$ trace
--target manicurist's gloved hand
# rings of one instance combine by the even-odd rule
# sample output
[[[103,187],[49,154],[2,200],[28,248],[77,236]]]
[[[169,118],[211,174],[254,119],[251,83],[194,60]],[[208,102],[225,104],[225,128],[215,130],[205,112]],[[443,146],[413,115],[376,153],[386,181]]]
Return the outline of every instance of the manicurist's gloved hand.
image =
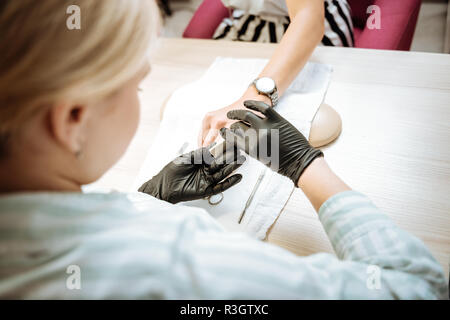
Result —
[[[154,177],[139,188],[139,191],[174,204],[179,202],[196,200],[220,193],[237,184],[242,178],[241,174],[236,174],[227,178],[232,172],[242,165],[246,157],[235,155],[234,150],[222,154],[220,158],[214,159],[207,148],[201,148],[183,155],[177,158],[168,164]]]
[[[280,115],[270,106],[260,101],[245,101],[244,104],[246,108],[250,110],[234,110],[228,112],[227,117],[233,120],[241,120],[231,125],[231,129],[223,128],[220,130],[222,136],[227,142],[236,143],[237,147],[250,155],[255,157],[280,174],[290,178],[294,183],[297,188],[298,181],[304,170],[317,158],[324,156],[321,151],[312,147],[300,131]],[[278,158],[269,153],[271,149],[278,153]],[[260,155],[268,154],[269,156],[263,160]],[[263,116],[259,116],[251,111],[258,111]],[[263,149],[263,153],[259,152]],[[270,159],[270,163],[266,160]]]

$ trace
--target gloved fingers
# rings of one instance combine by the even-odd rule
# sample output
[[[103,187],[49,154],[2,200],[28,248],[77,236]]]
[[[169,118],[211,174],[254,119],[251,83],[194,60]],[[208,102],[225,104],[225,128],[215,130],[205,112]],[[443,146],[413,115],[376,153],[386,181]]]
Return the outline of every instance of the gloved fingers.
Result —
[[[233,123],[230,127],[230,129],[234,130],[235,133],[242,137],[244,137],[245,133],[250,127],[243,122],[241,121]]]
[[[220,163],[230,164],[236,161],[242,161],[242,163],[245,162],[245,157],[242,156],[241,152],[236,144],[233,144],[232,146],[227,149],[225,153],[221,156],[218,162],[221,161]]]
[[[212,162],[210,166],[206,167],[206,170],[209,174],[213,175],[225,166],[226,162],[223,156],[220,156],[220,157],[216,159]]]
[[[213,174],[220,170],[224,165],[224,162],[220,161],[217,161],[217,159],[212,162],[212,164],[208,167],[206,167],[206,170],[208,174]]]
[[[218,194],[225,191],[240,182],[242,178],[242,174],[236,174],[230,177],[229,177],[223,181],[213,186],[209,186],[206,190],[206,196],[210,196]]]
[[[210,150],[216,143],[214,142],[209,145],[209,146],[201,148],[202,154],[202,160],[201,164],[205,164],[205,165],[209,166],[214,162],[214,158],[210,151]],[[198,164],[197,162],[196,164]]]
[[[196,153],[199,150],[194,150],[189,152],[188,152],[181,155],[174,159],[172,163],[179,166],[184,165],[190,164],[194,163],[194,159],[197,158]]]
[[[243,103],[246,108],[259,112],[266,116],[268,115],[268,114],[273,108],[267,104],[261,101],[247,100]]]
[[[199,149],[194,150],[184,155],[186,159],[190,159],[189,160],[188,164],[195,164],[201,161],[202,163],[203,159],[203,148],[199,148]]]
[[[221,169],[212,175],[212,178],[214,182],[215,183],[219,182],[224,179],[228,176],[230,175],[246,161],[245,157],[241,156],[237,159],[237,160],[231,163],[225,163]]]
[[[252,112],[247,110],[241,109],[235,109],[237,110],[232,110],[227,113],[227,117],[232,120],[237,120],[244,121],[248,123],[253,127],[258,127],[258,126],[261,122],[263,119]]]
[[[138,192],[147,193],[149,192],[145,190],[147,190],[148,189],[149,181],[148,181],[142,185],[138,190]]]
[[[206,171],[211,175],[213,175],[217,173],[227,166],[237,161],[240,155],[239,151],[237,147],[236,147],[232,149],[234,150],[227,150],[214,160],[210,166],[206,168]],[[226,177],[225,175],[222,179],[219,179],[219,181]],[[242,158],[238,160],[242,161]]]
[[[221,169],[226,165],[234,162],[238,160],[240,153],[239,149],[234,145],[229,146],[228,143],[224,143],[223,145],[222,143],[223,149],[220,153],[214,160],[209,167],[206,167],[206,169],[209,174],[213,174],[220,170]]]
[[[197,165],[205,164],[210,165],[213,161],[214,159],[212,155],[209,150],[209,147],[203,147],[186,153],[180,156],[173,161],[176,165],[192,165],[199,164]]]

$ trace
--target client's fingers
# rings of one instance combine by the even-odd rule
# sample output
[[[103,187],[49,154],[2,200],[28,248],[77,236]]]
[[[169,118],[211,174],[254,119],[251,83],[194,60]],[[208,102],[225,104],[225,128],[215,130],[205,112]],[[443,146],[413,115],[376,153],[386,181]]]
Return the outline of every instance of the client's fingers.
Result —
[[[240,154],[240,152],[237,147],[233,144],[228,144],[230,143],[223,142],[216,147],[213,152],[214,160],[210,165],[205,168],[209,174],[213,174],[221,169],[227,164],[229,164],[237,160]]]
[[[198,146],[200,147],[204,146],[203,142],[210,129],[210,117],[206,116],[205,117],[202,122],[202,126],[198,136]]]
[[[242,175],[238,174],[236,174],[213,186],[208,187],[206,191],[207,195],[205,196],[209,196],[218,194],[225,191],[240,182],[242,178]]]
[[[210,128],[204,139],[202,143],[202,146],[206,146],[214,142],[216,139],[219,133],[218,129]]]

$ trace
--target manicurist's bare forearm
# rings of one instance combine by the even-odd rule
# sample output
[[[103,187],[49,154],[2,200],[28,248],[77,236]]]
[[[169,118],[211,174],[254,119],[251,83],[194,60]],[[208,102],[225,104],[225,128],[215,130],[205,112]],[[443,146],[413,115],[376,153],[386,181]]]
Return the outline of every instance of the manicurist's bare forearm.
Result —
[[[317,212],[324,202],[333,196],[341,192],[351,190],[329,167],[324,158],[318,158],[312,162],[303,173],[299,180],[298,185],[308,198],[316,210]]]
[[[305,65],[314,50],[323,38],[324,30],[324,8],[323,1],[313,0],[287,0],[291,22],[289,27],[268,63],[262,72],[260,76],[266,76],[275,80],[280,95],[282,95]]]

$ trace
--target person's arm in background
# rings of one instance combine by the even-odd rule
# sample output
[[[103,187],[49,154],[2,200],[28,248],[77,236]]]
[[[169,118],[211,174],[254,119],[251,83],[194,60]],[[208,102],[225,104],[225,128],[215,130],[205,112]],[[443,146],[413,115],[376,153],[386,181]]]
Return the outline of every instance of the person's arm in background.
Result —
[[[275,81],[278,91],[280,97],[287,89],[306,63],[314,50],[323,38],[324,30],[324,6],[323,1],[315,0],[286,0],[291,20],[291,22],[286,32],[270,60],[259,76],[260,77],[270,77]],[[254,86],[250,86],[239,100],[227,107],[208,113],[203,120],[202,127],[198,139],[199,146],[206,146],[214,142],[218,135],[218,131],[223,127],[229,127],[233,121],[229,120],[226,115],[229,110],[236,109],[242,109],[244,100],[259,100],[270,104],[270,99],[263,95],[259,95]]]

